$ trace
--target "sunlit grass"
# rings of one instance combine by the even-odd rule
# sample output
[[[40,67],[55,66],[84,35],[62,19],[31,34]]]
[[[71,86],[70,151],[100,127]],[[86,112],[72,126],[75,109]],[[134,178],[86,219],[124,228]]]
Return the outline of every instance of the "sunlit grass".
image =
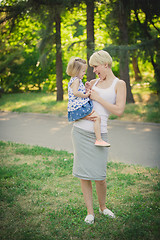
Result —
[[[123,115],[121,117],[117,117],[113,115],[111,115],[110,119],[116,119],[128,121],[135,121],[152,122],[159,123],[160,121],[160,103],[158,95],[157,95],[149,89],[148,85],[146,84],[141,84],[143,85],[138,84],[133,86],[132,91],[134,98],[135,103],[126,104],[125,110]]]
[[[12,94],[2,95],[2,98],[0,100],[0,110],[5,111],[27,112],[36,113],[48,113],[53,114],[59,116],[67,116],[67,109],[68,97],[66,93],[64,95],[64,101],[56,101],[56,93],[40,93],[30,92],[26,93]],[[117,119],[125,121],[139,121],[160,123],[160,102],[158,96],[153,92],[149,89],[148,85],[144,84],[138,84],[133,86],[132,90],[135,102],[134,104],[126,104],[124,114],[120,117],[113,115],[110,116],[110,119]]]
[[[0,109],[4,111],[23,112],[45,113],[49,113],[61,116],[62,115],[66,115],[67,111],[67,96],[65,93],[63,101],[56,101],[56,94],[48,93],[37,93],[29,92],[31,93],[27,93],[11,94],[3,95],[1,99],[0,100]]]
[[[1,224],[0,238],[7,240],[18,240],[25,239],[30,240],[77,239],[82,240],[95,239],[117,240],[121,239],[128,240],[158,239],[159,235],[159,226],[160,222],[159,213],[160,207],[159,203],[160,191],[160,173],[158,169],[154,169],[120,163],[109,162],[107,169],[107,206],[115,212],[117,218],[111,219],[103,216],[98,213],[98,201],[94,181],[93,184],[93,193],[95,216],[95,224],[90,226],[84,223],[84,219],[86,215],[86,209],[81,191],[79,180],[72,176],[73,154],[63,151],[57,151],[47,148],[0,141],[0,175],[1,179],[0,186],[0,195],[1,205],[0,209],[1,215]]]

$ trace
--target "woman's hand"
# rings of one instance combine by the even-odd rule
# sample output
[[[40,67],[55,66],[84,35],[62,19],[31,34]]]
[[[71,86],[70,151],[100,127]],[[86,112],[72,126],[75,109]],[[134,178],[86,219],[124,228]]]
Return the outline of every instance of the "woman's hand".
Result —
[[[97,114],[93,114],[95,113],[94,109],[90,114],[83,118],[84,119],[92,121],[96,121],[97,117]]]

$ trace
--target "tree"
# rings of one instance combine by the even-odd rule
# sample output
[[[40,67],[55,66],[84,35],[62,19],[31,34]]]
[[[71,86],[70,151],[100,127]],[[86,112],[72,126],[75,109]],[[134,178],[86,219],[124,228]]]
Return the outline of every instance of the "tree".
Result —
[[[0,9],[1,13],[0,22],[2,23],[1,28],[5,26],[7,32],[1,31],[0,62],[1,80],[6,79],[5,83],[13,83],[13,76],[15,81],[15,87],[18,88],[22,84],[22,80],[19,81],[20,75],[25,71],[21,71],[25,65],[28,72],[32,72],[31,76],[27,74],[26,85],[28,80],[33,81],[41,88],[41,84],[38,80],[38,76],[42,79],[44,75],[48,80],[52,79],[52,83],[57,91],[57,101],[62,100],[63,96],[64,82],[66,88],[68,79],[64,70],[70,57],[77,54],[82,57],[88,59],[95,49],[106,49],[112,56],[117,64],[114,70],[119,74],[118,62],[120,62],[120,77],[127,81],[128,87],[127,91],[129,94],[130,89],[129,70],[128,66],[130,59],[135,63],[137,56],[151,61],[154,69],[156,79],[159,79],[159,51],[159,32],[158,17],[159,11],[151,0],[147,0],[145,7],[142,0],[131,0],[127,1],[121,0],[93,0],[67,0],[2,0]],[[42,64],[36,68],[29,66],[29,63],[36,65],[38,58]],[[92,69],[89,69],[87,74],[88,79],[92,79]],[[32,19],[33,25],[25,25],[28,18]],[[73,7],[78,5],[83,2],[79,9]],[[38,22],[39,27],[35,28],[34,22]],[[35,46],[39,46],[39,56]],[[70,16],[74,11],[74,17]],[[24,32],[22,32],[21,26],[23,26]],[[68,52],[69,46],[73,46]],[[46,71],[46,75],[40,71]],[[148,11],[150,7],[151,13]],[[64,22],[66,27],[64,30]],[[33,71],[37,71],[38,75]],[[87,32],[85,31],[87,25]],[[37,59],[33,59],[32,56]]]
[[[55,10],[50,13],[53,14],[55,23],[56,24],[55,45],[56,43],[56,77],[57,95],[57,101],[62,101],[63,99],[63,86],[62,82],[63,78],[63,74],[62,57],[61,38],[61,14],[63,11],[72,7],[75,5],[80,3],[79,1],[73,0],[66,1],[62,0],[56,1],[58,0],[47,0],[49,1],[40,0],[40,3],[44,5],[46,4],[48,8],[53,10],[53,9]],[[50,32],[52,32],[52,29],[50,29]],[[50,20],[51,18],[52,20],[52,15],[51,16]],[[53,24],[52,25],[53,27]]]
[[[55,14],[56,30],[56,78],[57,94],[57,101],[62,100],[63,100],[63,87],[62,83],[63,75],[62,56],[61,39],[61,20],[60,13],[58,8],[55,8]]]
[[[127,103],[133,103],[134,101],[133,96],[131,90],[129,72],[129,54],[127,49],[122,47],[120,49],[120,77],[125,80],[127,88]],[[119,19],[119,43],[124,45],[128,45],[128,30],[127,26],[129,9],[128,8],[126,2],[123,1],[125,0],[120,0],[119,3],[119,9],[118,13]]]
[[[160,3],[155,1],[149,0],[145,1],[145,5],[143,0],[127,0],[129,1],[121,0],[111,0],[108,2],[107,0],[107,7],[109,14],[106,15],[106,24],[108,28],[113,29],[110,31],[110,35],[113,44],[109,46],[106,45],[105,49],[113,52],[114,56],[121,52],[120,63],[120,75],[125,74],[129,71],[127,64],[125,64],[127,57],[129,63],[129,55],[133,58],[139,54],[141,57],[144,56],[143,61],[148,60],[152,63],[155,73],[155,77],[157,81],[156,89],[160,92],[160,40],[159,36],[160,28],[159,30],[160,10]],[[128,85],[128,79],[123,77],[122,78],[127,80],[127,99],[129,94],[130,96],[127,102],[132,102],[132,98],[130,90],[130,82]],[[125,72],[123,71],[122,66],[126,66]],[[117,24],[119,27],[119,36],[117,29]],[[122,65],[122,58],[124,62]],[[116,17],[119,16],[119,19]]]
[[[16,21],[20,18],[24,18],[25,14],[34,14],[32,13],[43,16],[42,15],[42,13],[45,17],[47,13],[49,13],[46,22],[46,29],[45,34],[46,32],[47,38],[45,35],[42,39],[40,46],[40,50],[41,54],[40,61],[43,63],[41,64],[45,63],[46,58],[50,51],[54,43],[56,44],[56,67],[57,89],[57,101],[62,100],[63,100],[63,90],[62,83],[63,75],[62,60],[61,37],[60,25],[61,23],[61,15],[62,11],[68,8],[72,7],[76,4],[79,4],[79,1],[71,0],[67,1],[67,2],[63,0],[32,0],[20,1],[16,0],[14,1],[10,1],[10,5],[8,6],[4,4],[0,9],[1,12],[5,12],[6,13],[5,17],[1,19],[1,23],[5,22],[7,20],[12,20],[12,27],[14,26]],[[54,35],[53,32],[54,27],[56,29],[56,33]],[[48,48],[49,45],[49,50]]]
[[[127,103],[132,103],[134,102],[133,95],[131,91],[130,79],[129,72],[129,61],[128,40],[128,26],[129,12],[128,3],[124,0],[109,0],[111,1],[106,1],[106,5],[108,10],[108,14],[106,16],[106,23],[107,29],[111,31],[109,31],[110,37],[112,40],[112,44],[108,45],[108,43],[105,47],[105,49],[111,53],[119,62],[119,70],[120,78],[124,80],[126,82],[127,90]]]
[[[130,8],[134,10],[135,15],[137,22],[138,25],[141,32],[141,41],[145,41],[147,44],[145,45],[145,49],[146,55],[150,56],[150,60],[153,66],[155,74],[155,78],[157,82],[157,87],[156,85],[157,93],[160,94],[160,36],[159,38],[160,30],[159,26],[160,16],[160,2],[158,1],[149,0],[145,1],[145,5],[143,0],[136,0],[132,1],[130,0]]]
[[[87,75],[87,80],[90,81],[90,80],[95,78],[95,73],[94,75],[93,70],[89,65],[89,59],[92,54],[94,50],[94,1],[92,0],[88,0],[86,1],[87,9],[87,60],[88,64]]]
[[[41,66],[36,67],[37,61],[39,54],[36,45],[38,44],[39,38],[38,32],[42,26],[36,20],[34,16],[30,17],[28,16],[24,16],[23,21],[19,20],[14,27],[14,31],[10,31],[12,22],[8,20],[3,22],[0,26],[1,31],[0,58],[0,75],[1,73],[0,84],[2,88],[3,88],[5,92],[17,92],[23,89],[27,89],[29,85],[38,87],[40,90],[41,84],[47,76],[47,71],[50,65],[48,65],[46,70],[42,70]],[[4,14],[1,19],[5,17]]]
[[[132,62],[133,68],[135,75],[135,81],[137,82],[141,82],[142,78],[140,70],[138,64],[138,59],[136,55],[136,52],[132,54]]]

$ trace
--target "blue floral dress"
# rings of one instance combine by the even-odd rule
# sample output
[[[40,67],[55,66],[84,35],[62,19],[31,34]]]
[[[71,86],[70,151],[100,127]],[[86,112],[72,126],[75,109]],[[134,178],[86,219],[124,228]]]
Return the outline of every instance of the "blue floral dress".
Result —
[[[72,77],[69,82],[68,85],[68,99],[69,97],[68,104],[68,120],[71,121],[75,121],[79,119],[83,118],[92,112],[93,106],[93,104],[89,97],[85,98],[83,98],[74,96],[73,92],[71,87],[70,87],[73,82],[77,77]],[[85,94],[85,87],[81,79],[79,79],[79,86],[78,91],[83,92],[81,93]]]

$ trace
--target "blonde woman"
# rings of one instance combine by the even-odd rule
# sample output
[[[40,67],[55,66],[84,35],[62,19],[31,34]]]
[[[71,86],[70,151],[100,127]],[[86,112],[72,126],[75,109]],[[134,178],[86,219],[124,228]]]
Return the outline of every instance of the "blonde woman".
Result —
[[[81,180],[80,181],[85,203],[87,208],[87,215],[84,221],[89,224],[93,224],[95,217],[93,208],[92,193],[92,181],[95,181],[99,204],[99,213],[103,214],[110,217],[114,218],[115,214],[110,210],[106,206],[106,172],[108,152],[108,148],[97,148],[94,144],[95,135],[94,130],[94,123],[96,116],[91,114],[84,118],[74,122],[72,132],[72,137],[74,149],[73,175]],[[101,134],[103,139],[107,142],[107,124],[108,118],[110,113],[120,116],[123,112],[125,107],[126,99],[126,85],[124,81],[119,79],[113,74],[112,69],[112,59],[108,52],[102,50],[96,52],[90,57],[89,64],[93,67],[93,71],[98,75],[98,79],[93,80],[89,83],[86,84],[86,88],[90,90],[90,99],[92,99],[93,104],[93,108],[96,112],[101,118]]]
[[[85,117],[88,115],[94,117],[94,129],[96,140],[94,144],[97,146],[105,147],[109,147],[111,145],[110,144],[102,140],[101,135],[100,123],[101,119],[100,118],[94,110],[93,112],[93,106],[92,102],[89,97],[90,93],[90,89],[86,94],[86,90],[82,80],[86,72],[87,67],[86,62],[86,61],[80,58],[73,58],[69,61],[66,72],[71,78],[68,84],[68,99],[69,97],[68,104],[68,120],[71,121],[76,121]]]

